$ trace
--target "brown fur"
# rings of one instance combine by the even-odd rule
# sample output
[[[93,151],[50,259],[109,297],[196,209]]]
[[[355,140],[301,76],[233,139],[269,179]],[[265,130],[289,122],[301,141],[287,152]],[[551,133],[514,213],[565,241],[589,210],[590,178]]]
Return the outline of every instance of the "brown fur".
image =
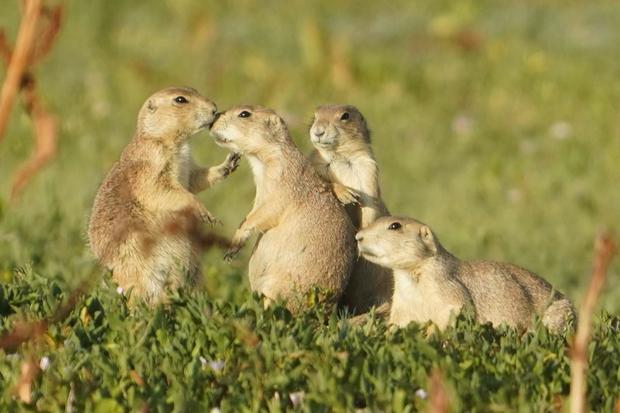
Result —
[[[112,271],[113,280],[125,291],[131,290],[132,299],[138,298],[154,303],[161,300],[166,286],[176,288],[187,282],[194,282],[198,273],[198,262],[190,235],[199,221],[211,222],[215,219],[194,195],[222,179],[234,170],[238,162],[238,156],[231,154],[223,164],[210,168],[199,168],[193,163],[188,142],[189,137],[209,126],[215,118],[216,105],[191,88],[169,88],[158,92],[148,98],[139,112],[136,132],[132,140],[123,151],[120,160],[115,163],[97,192],[91,214],[88,233],[91,250],[103,265]],[[174,101],[179,97],[186,99],[186,104]]]
[[[366,227],[380,217],[390,215],[381,198],[378,168],[370,143],[370,133],[364,117],[356,107],[349,105],[322,105],[315,110],[313,123],[310,129],[310,138],[315,148],[309,159],[321,177],[332,185],[332,189],[342,203],[347,204],[346,209],[357,230]],[[359,257],[341,302],[357,314],[366,312],[373,306],[379,306],[390,302],[393,290],[393,277],[391,271]]]
[[[352,226],[344,210],[325,183],[320,178],[292,141],[283,120],[271,110],[262,107],[242,106],[229,109],[217,119],[211,130],[218,144],[245,155],[249,161],[253,171],[256,187],[256,195],[253,208],[235,234],[227,258],[232,258],[254,232],[260,234],[249,263],[249,275],[251,287],[271,300],[284,299],[291,310],[295,311],[307,305],[304,301],[311,290],[317,288],[328,295],[330,303],[339,299],[349,278],[356,255],[356,249]]]
[[[395,286],[389,322],[398,326],[404,326],[412,321],[421,322],[432,321],[441,329],[445,328],[452,313],[456,314],[465,306],[473,306],[478,322],[490,322],[494,325],[505,324],[520,328],[527,328],[535,315],[541,316],[543,323],[553,332],[563,332],[575,316],[574,308],[569,300],[538,275],[514,265],[489,261],[461,261],[444,249],[429,227],[413,219],[394,217],[384,217],[356,234],[361,254],[370,260],[394,270]]]

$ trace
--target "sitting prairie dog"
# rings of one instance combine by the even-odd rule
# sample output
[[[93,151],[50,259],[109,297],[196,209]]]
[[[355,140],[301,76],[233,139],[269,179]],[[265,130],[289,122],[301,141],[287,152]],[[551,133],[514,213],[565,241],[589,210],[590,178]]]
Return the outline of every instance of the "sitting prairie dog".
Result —
[[[311,141],[315,148],[309,158],[314,167],[322,178],[331,184],[334,192],[340,201],[345,205],[356,230],[366,227],[378,218],[390,214],[381,198],[378,168],[371,146],[370,135],[366,120],[356,107],[349,105],[324,105],[316,108],[313,123],[309,131]],[[372,306],[390,303],[393,287],[393,277],[390,270],[379,266],[360,257],[356,264],[341,302],[357,314],[367,312]]]
[[[198,222],[213,222],[214,218],[194,195],[224,178],[238,167],[239,156],[231,153],[221,165],[210,168],[199,168],[193,162],[188,141],[189,137],[208,127],[215,119],[216,105],[191,88],[167,88],[154,94],[146,100],[139,112],[136,131],[132,140],[123,151],[120,160],[115,163],[98,190],[91,213],[88,231],[89,244],[94,254],[103,265],[112,271],[113,280],[125,291],[131,290],[131,299],[143,299],[151,304],[162,300],[165,287],[177,288],[186,282],[193,282],[198,274],[198,262],[190,235]]]
[[[249,263],[249,278],[252,290],[260,293],[270,300],[285,299],[290,310],[296,311],[304,307],[307,294],[316,287],[328,295],[327,303],[335,303],[341,295],[348,281],[357,253],[353,227],[344,210],[327,185],[319,177],[291,139],[284,121],[273,110],[255,106],[240,106],[229,109],[218,117],[210,131],[219,145],[247,157],[253,172],[256,188],[256,194],[253,208],[243,221],[233,237],[231,249],[226,254],[226,259],[231,259],[254,232],[260,234]]]
[[[457,313],[466,305],[472,306],[480,323],[490,322],[496,326],[503,323],[519,328],[528,328],[536,314],[541,316],[543,324],[553,332],[563,332],[576,315],[570,301],[547,282],[532,272],[511,264],[488,261],[461,261],[444,249],[429,227],[414,219],[387,216],[379,219],[368,227],[358,232],[356,236],[360,253],[369,260],[394,270],[395,285],[389,320],[390,324],[405,326],[412,321],[421,322],[433,321],[441,330],[446,327],[452,313]]]

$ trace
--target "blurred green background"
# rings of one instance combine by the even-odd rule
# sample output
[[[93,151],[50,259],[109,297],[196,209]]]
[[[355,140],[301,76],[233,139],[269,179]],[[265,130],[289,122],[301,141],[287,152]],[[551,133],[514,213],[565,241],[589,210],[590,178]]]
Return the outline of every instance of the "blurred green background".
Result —
[[[461,258],[484,258],[511,261],[541,274],[578,301],[590,270],[594,235],[603,228],[617,229],[620,218],[620,5],[614,1],[522,2],[472,1],[248,1],[225,2],[193,0],[145,1],[68,1],[62,30],[50,56],[35,69],[40,93],[60,121],[60,154],[32,182],[17,205],[8,205],[11,174],[28,154],[32,144],[31,123],[19,105],[14,108],[5,139],[0,144],[0,280],[9,282],[16,267],[27,268],[44,275],[76,280],[102,273],[85,247],[86,221],[97,187],[133,134],[137,111],[147,95],[169,85],[192,85],[223,108],[242,102],[272,106],[287,120],[295,141],[307,153],[310,147],[307,131],[315,105],[331,102],[356,104],[365,115],[373,132],[374,149],[380,166],[384,198],[392,213],[416,217],[432,226],[446,247]],[[251,207],[255,188],[245,161],[236,174],[200,196],[208,208],[225,223],[220,232],[229,237]],[[209,251],[203,261],[207,292],[219,298],[241,301],[248,297],[245,269],[251,247],[232,266],[222,263],[222,250]],[[193,138],[194,157],[202,164],[219,163],[226,155],[205,132]],[[620,311],[619,260],[611,269],[602,305],[609,311]],[[5,0],[0,3],[0,25],[13,41],[19,20],[18,2]]]

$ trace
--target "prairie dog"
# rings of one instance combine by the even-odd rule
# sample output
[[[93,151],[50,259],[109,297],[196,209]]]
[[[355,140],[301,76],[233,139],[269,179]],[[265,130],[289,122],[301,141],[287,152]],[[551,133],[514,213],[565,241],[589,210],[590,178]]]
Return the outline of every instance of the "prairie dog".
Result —
[[[310,157],[310,161],[321,177],[332,185],[332,189],[340,201],[344,203],[356,230],[363,228],[374,222],[378,217],[390,215],[381,197],[378,168],[371,146],[370,133],[365,118],[356,107],[349,105],[324,105],[316,108],[313,123],[310,129],[310,139],[315,148]],[[360,257],[355,267],[341,302],[357,314],[367,312],[372,306],[389,303],[393,288],[393,277],[390,270],[379,266]]]
[[[543,324],[551,331],[556,333],[564,331],[576,314],[570,301],[539,276],[529,271],[511,264],[488,261],[461,261],[444,248],[429,227],[414,219],[387,216],[379,219],[368,227],[358,232],[356,236],[360,253],[371,261],[394,270],[395,285],[389,322],[397,326],[405,326],[412,321],[421,322],[432,321],[441,329],[446,327],[452,313],[457,313],[466,305],[472,306],[480,323],[490,322],[496,326],[503,323],[519,328],[527,328],[536,314],[541,316]]]
[[[356,246],[353,227],[343,207],[334,196],[327,184],[322,181],[291,139],[284,121],[273,110],[255,106],[240,106],[229,109],[216,119],[211,129],[212,134],[219,145],[247,157],[253,172],[256,188],[256,194],[253,208],[243,221],[233,237],[231,248],[225,256],[230,260],[240,249],[254,232],[260,234],[249,263],[249,277],[251,288],[271,300],[280,298],[286,300],[289,309],[296,311],[305,306],[304,299],[314,287],[328,294],[327,303],[334,303],[339,299],[347,283],[356,258]]]
[[[115,163],[98,190],[91,213],[88,231],[90,248],[101,263],[112,271],[113,280],[125,291],[131,290],[131,299],[143,299],[151,304],[161,300],[166,286],[176,288],[187,282],[194,282],[198,272],[198,262],[189,233],[198,222],[213,222],[214,218],[194,195],[224,178],[237,168],[239,156],[231,153],[221,165],[210,168],[198,168],[192,160],[188,138],[209,126],[215,118],[216,105],[193,89],[173,87],[162,90],[149,97],[139,111],[137,125],[133,139],[123,150],[120,160]]]

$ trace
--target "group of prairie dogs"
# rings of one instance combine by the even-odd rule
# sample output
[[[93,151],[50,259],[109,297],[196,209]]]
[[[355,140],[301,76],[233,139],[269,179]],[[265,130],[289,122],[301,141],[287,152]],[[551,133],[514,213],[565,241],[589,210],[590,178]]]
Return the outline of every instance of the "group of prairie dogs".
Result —
[[[514,265],[485,261],[461,261],[445,249],[429,227],[414,219],[390,216],[380,194],[378,168],[371,148],[368,124],[358,109],[348,105],[327,105],[316,108],[309,136],[315,149],[308,158],[294,145],[284,121],[273,110],[256,106],[237,106],[219,114],[215,104],[191,88],[167,88],[149,97],[139,112],[136,133],[98,190],[90,219],[88,234],[91,249],[102,264],[112,271],[113,280],[134,299],[155,303],[165,298],[165,289],[195,282],[200,276],[198,250],[193,234],[201,223],[216,220],[194,195],[223,179],[235,170],[242,155],[249,161],[257,190],[252,209],[235,232],[225,258],[231,260],[253,234],[258,236],[248,265],[251,290],[261,293],[267,301],[284,299],[290,311],[298,311],[308,304],[308,294],[318,291],[324,302],[346,306],[352,313],[364,314],[374,307],[385,311],[390,324],[404,326],[411,322],[433,322],[442,330],[463,307],[472,307],[478,321],[527,328],[537,315],[551,331],[562,332],[576,316],[571,302],[540,277]],[[188,137],[208,128],[216,143],[232,152],[221,165],[209,168],[198,167],[192,160]]]

